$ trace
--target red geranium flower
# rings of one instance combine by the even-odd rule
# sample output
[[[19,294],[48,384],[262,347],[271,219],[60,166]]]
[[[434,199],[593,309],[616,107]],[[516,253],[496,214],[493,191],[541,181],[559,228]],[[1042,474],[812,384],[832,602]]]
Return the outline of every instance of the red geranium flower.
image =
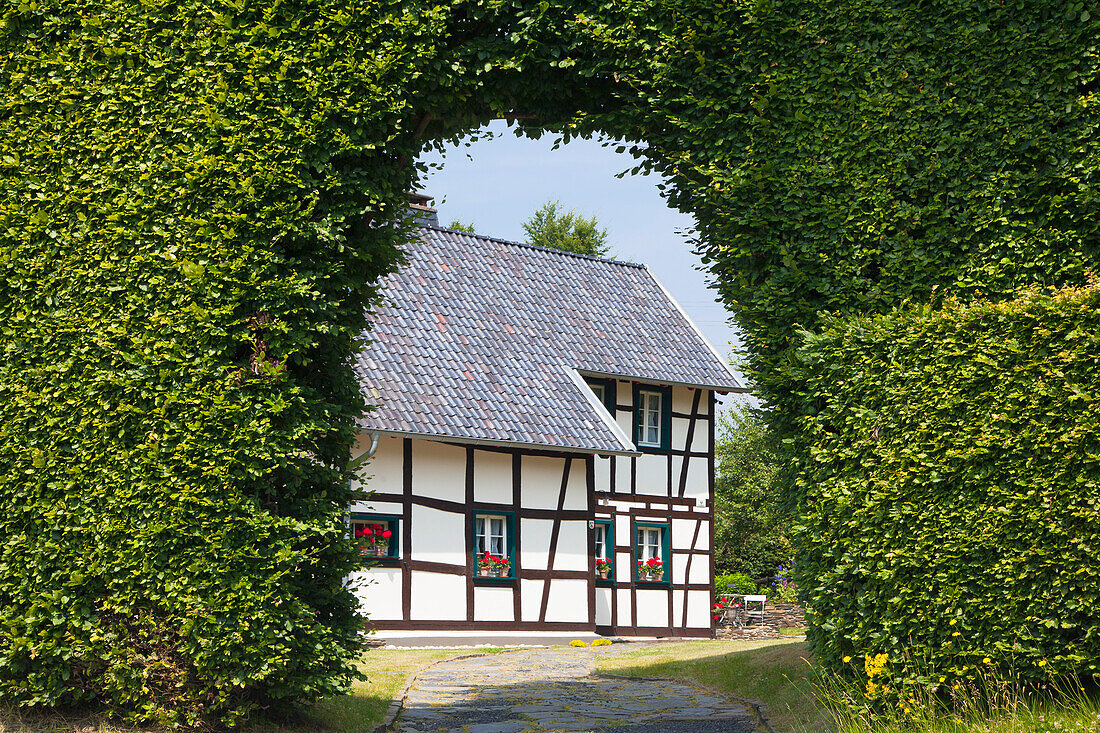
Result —
[[[386,530],[382,532],[382,536],[384,539],[388,539],[392,537],[392,533],[390,530]]]

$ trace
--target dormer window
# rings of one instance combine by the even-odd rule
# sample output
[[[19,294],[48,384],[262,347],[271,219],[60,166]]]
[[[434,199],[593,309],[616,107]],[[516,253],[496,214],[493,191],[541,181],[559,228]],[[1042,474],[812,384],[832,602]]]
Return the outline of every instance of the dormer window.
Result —
[[[635,443],[638,448],[648,452],[665,451],[669,450],[671,442],[671,389],[667,387],[650,387],[646,385],[636,385],[634,394],[635,402]]]
[[[615,416],[616,406],[616,381],[613,379],[607,379],[587,378],[586,382],[599,400],[613,417]]]

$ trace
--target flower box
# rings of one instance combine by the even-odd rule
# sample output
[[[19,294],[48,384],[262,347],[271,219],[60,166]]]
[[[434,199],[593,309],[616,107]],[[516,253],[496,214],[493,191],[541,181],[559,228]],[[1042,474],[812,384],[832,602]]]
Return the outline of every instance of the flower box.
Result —
[[[369,557],[384,558],[389,556],[389,546],[392,533],[384,524],[374,524],[369,526],[363,526],[355,532],[356,539],[360,541],[360,552],[363,557]]]
[[[609,578],[613,566],[609,560],[601,558],[597,558],[595,562],[595,568],[598,575],[601,579],[606,580]]]
[[[638,561],[637,575],[638,579],[651,582],[660,582],[663,578],[663,564],[661,560],[657,558],[649,558],[651,559]]]
[[[493,555],[489,552],[485,551],[477,558],[478,574],[479,577],[500,578],[508,577],[510,569],[510,560],[506,557]]]

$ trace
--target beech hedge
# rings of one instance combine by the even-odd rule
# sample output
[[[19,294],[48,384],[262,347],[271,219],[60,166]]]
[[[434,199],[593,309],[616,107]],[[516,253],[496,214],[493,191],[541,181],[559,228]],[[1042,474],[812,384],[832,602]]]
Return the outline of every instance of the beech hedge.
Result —
[[[1038,682],[1058,674],[1100,674],[1100,566],[1096,561],[1100,536],[1100,285],[1027,293],[1012,301],[963,305],[950,300],[942,309],[916,307],[877,317],[835,320],[813,335],[806,333],[796,361],[806,387],[801,396],[818,409],[801,424],[811,443],[798,468],[800,487],[797,578],[807,611],[815,654],[827,665],[862,676],[865,656],[887,655],[886,679],[899,690],[905,682],[970,679],[993,666]]]
[[[0,6],[0,559],[0,705],[59,705],[95,702],[133,719],[234,722],[254,708],[308,700],[342,688],[353,674],[360,618],[342,579],[359,562],[341,527],[351,493],[347,465],[355,421],[366,409],[351,368],[379,277],[395,266],[404,232],[399,224],[421,149],[462,135],[494,117],[521,118],[523,134],[604,132],[623,140],[642,168],[664,173],[669,204],[696,217],[699,250],[745,338],[748,365],[784,430],[817,408],[794,361],[792,338],[830,316],[889,312],[907,298],[938,303],[941,297],[1008,299],[1023,286],[1081,285],[1098,256],[1100,107],[1096,102],[1100,19],[1081,3],[890,0],[454,0],[288,0],[259,4],[186,0],[20,0]]]

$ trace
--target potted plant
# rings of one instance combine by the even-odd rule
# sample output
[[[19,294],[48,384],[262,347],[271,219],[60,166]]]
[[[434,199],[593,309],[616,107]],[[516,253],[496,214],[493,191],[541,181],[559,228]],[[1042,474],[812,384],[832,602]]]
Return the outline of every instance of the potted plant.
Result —
[[[647,560],[638,560],[638,569],[639,577],[645,580],[652,581],[661,581],[663,577],[663,562],[659,559],[655,557]]]
[[[380,524],[375,524],[370,526],[365,526],[356,531],[355,535],[360,541],[360,551],[363,556],[384,557],[388,556],[389,543],[393,533]]]
[[[601,579],[605,580],[608,579],[612,566],[610,560],[603,558],[596,558],[595,563],[596,571]]]
[[[489,551],[485,551],[478,557],[478,563],[479,575],[483,577],[506,577],[510,567],[510,560],[505,557],[500,557],[492,555]]]

